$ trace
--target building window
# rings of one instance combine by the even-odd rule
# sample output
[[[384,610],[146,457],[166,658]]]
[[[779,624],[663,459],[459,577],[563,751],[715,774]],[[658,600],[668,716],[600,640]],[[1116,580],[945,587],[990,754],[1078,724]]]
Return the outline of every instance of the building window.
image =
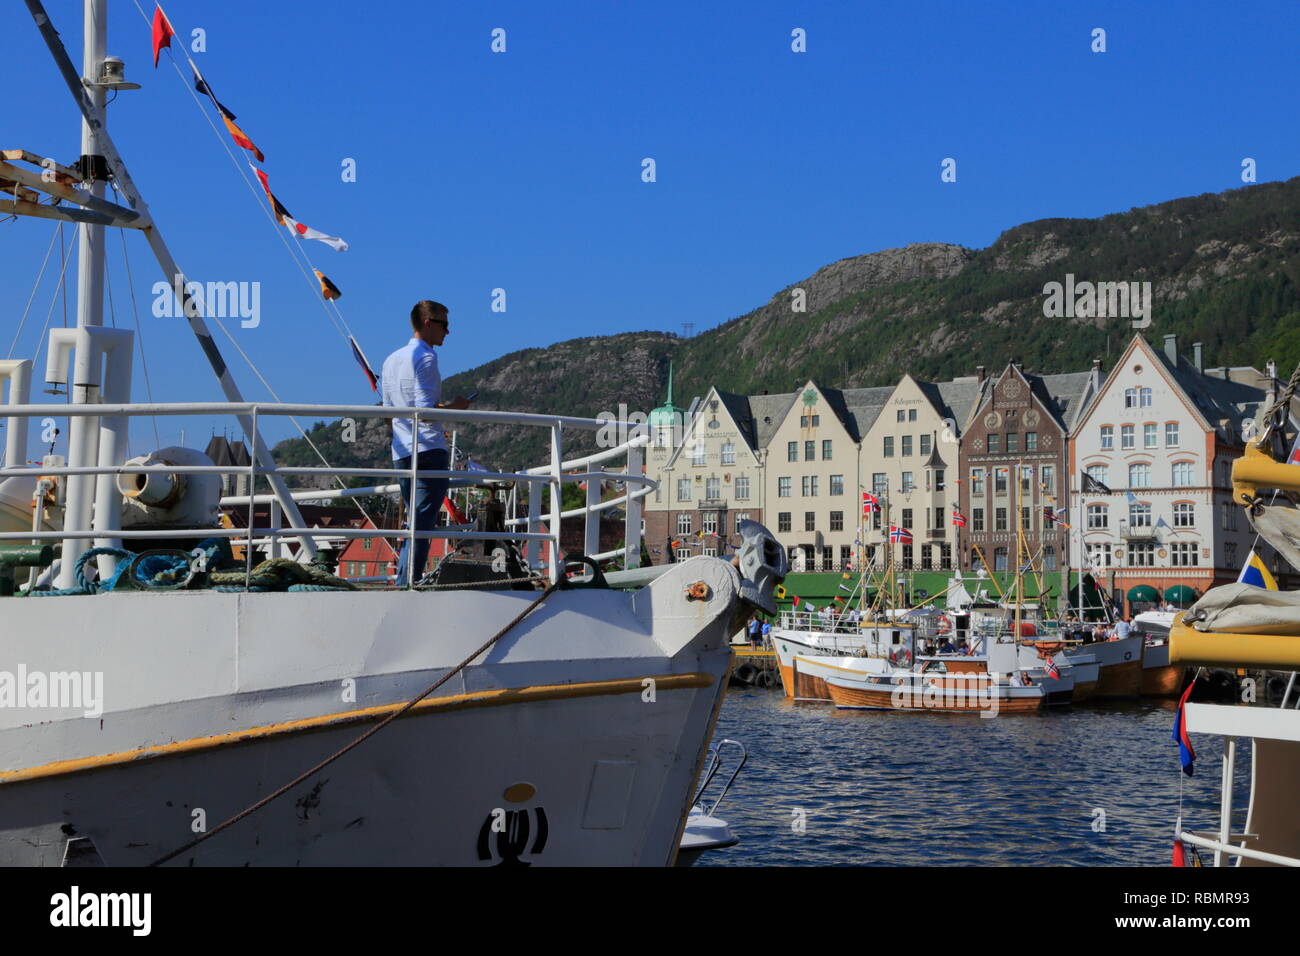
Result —
[[[1194,484],[1194,467],[1192,462],[1175,462],[1172,467],[1172,484],[1177,487],[1186,487]]]
[[[1027,531],[1032,529],[1032,509],[1028,506],[1021,506],[1021,528]]]
[[[1008,479],[1009,473],[1007,468],[998,468],[994,470],[995,480],[995,484],[994,488],[995,494],[1004,495],[1008,492]]]
[[[706,463],[706,452],[705,445],[701,442],[696,442],[692,449],[692,466],[704,466]]]
[[[834,549],[830,546],[823,546],[821,560],[821,571],[828,571],[834,570],[833,559]]]
[[[1124,390],[1124,408],[1133,408],[1137,407],[1137,388],[1129,388]]]
[[[923,545],[921,549],[921,570],[931,570],[932,568],[931,547],[927,545]]]
[[[914,553],[914,548],[912,544],[904,544],[902,547],[902,567],[907,570],[913,569]]]
[[[801,480],[801,487],[802,495],[806,497],[818,495],[818,484],[819,476],[813,475],[811,476],[803,476]]]
[[[1225,559],[1227,567],[1234,568],[1238,566],[1236,544],[1228,541],[1225,545]]]
[[[1003,571],[1007,570],[1008,549],[1004,547],[997,547],[994,552],[994,571]]]
[[[740,530],[741,524],[745,521],[750,520],[750,516],[748,512],[740,512],[735,514],[735,533],[740,535]]]
[[[980,468],[978,469],[973,469],[970,474],[971,486],[971,491],[972,495],[984,495],[985,491],[984,485],[985,475],[984,469]]]
[[[1055,466],[1051,465],[1043,465],[1041,470],[1042,480],[1042,490],[1047,494],[1054,494],[1056,490],[1055,481]]]
[[[787,461],[792,462],[798,461],[798,441],[791,441],[787,443]]]
[[[1171,448],[1178,447],[1179,443],[1179,422],[1170,422],[1165,424],[1165,446]]]
[[[995,509],[995,518],[994,531],[1004,531],[1008,530],[1008,509],[1004,507],[999,507]]]
[[[908,410],[908,422],[915,422],[917,419],[917,410],[914,408]]]
[[[932,436],[927,433],[919,436],[919,451],[922,456],[930,454],[932,445]]]
[[[367,551],[371,550],[373,546],[373,538],[367,537],[362,539],[362,548]]]
[[[1128,470],[1129,476],[1129,488],[1145,488],[1151,486],[1150,479],[1150,464],[1140,463],[1135,463],[1130,465]]]
[[[881,530],[881,510],[877,510],[872,513],[872,530],[878,531]]]
[[[883,441],[883,457],[894,457],[894,436],[884,436]]]
[[[721,480],[716,477],[710,477],[705,480],[706,496],[706,500],[716,500],[721,498]]]
[[[1152,527],[1152,516],[1151,505],[1148,503],[1134,503],[1129,506],[1129,522],[1131,527]]]
[[[1032,483],[1034,470],[1032,466],[1022,466],[1020,476],[1020,491],[1022,495],[1032,494]]]
[[[736,460],[735,455],[735,444],[732,442],[726,442],[721,447],[721,464],[726,465],[734,465]]]
[[[1087,506],[1087,527],[1089,530],[1108,529],[1108,506],[1100,504],[1091,504]]]
[[[904,508],[901,512],[902,516],[901,523],[901,527],[905,529],[911,529],[913,525],[913,510],[910,508]]]
[[[1010,432],[1006,434],[1006,452],[1010,454],[1014,454],[1019,452],[1019,434],[1014,432]]]
[[[1194,504],[1191,502],[1176,502],[1173,506],[1173,526],[1176,528],[1189,528],[1193,527],[1195,523],[1194,516]]]
[[[1055,547],[1050,545],[1043,548],[1043,562],[1045,571],[1055,571],[1058,569],[1056,552]]]
[[[1025,452],[1031,452],[1036,451],[1038,447],[1038,436],[1036,432],[1025,432]]]
[[[806,428],[814,428],[819,426],[819,415],[813,414],[805,414],[801,416],[801,427]]]
[[[935,506],[933,509],[933,529],[941,532],[944,530],[945,508],[941,506]]]
[[[707,546],[702,548],[702,555],[709,557],[717,557],[717,547],[709,547]]]
[[[971,521],[972,519],[972,531],[977,532],[983,532],[985,529],[985,509],[981,507],[977,507],[972,510]]]
[[[842,496],[844,493],[844,486],[843,475],[831,475],[829,493],[832,496]]]
[[[896,421],[900,423],[906,421],[906,415],[904,409],[899,409],[896,413]]]
[[[677,501],[690,501],[692,498],[691,482],[689,478],[680,478],[677,482]]]
[[[843,511],[831,511],[830,515],[829,530],[832,532],[843,531]]]
[[[1132,450],[1135,446],[1135,426],[1131,424],[1121,425],[1121,448],[1124,450]]]
[[[1108,466],[1104,465],[1090,465],[1085,470],[1087,474],[1096,481],[1104,485],[1108,485]]]
[[[679,513],[677,517],[677,534],[689,534],[692,530],[692,515],[689,513]]]
[[[994,433],[989,433],[987,436],[988,452],[991,454],[997,454],[1001,453],[1001,435]]]
[[[1108,542],[1098,544],[1087,544],[1087,549],[1090,564],[1098,568],[1107,568],[1111,566],[1111,546]]]
[[[1143,425],[1144,435],[1144,448],[1152,449],[1157,447],[1158,437],[1156,423],[1147,423]]]
[[[692,556],[691,552],[689,548],[679,548],[674,551],[677,561],[684,561],[688,559]]]
[[[1198,567],[1199,551],[1197,544],[1193,542],[1176,542],[1171,545],[1171,565],[1177,567]]]
[[[1113,426],[1107,425],[1100,426],[1100,446],[1102,450],[1113,450],[1114,430]]]
[[[823,460],[830,460],[832,457],[832,440],[827,439],[822,441],[821,455]]]
[[[845,545],[840,547],[840,565],[842,569],[848,569],[852,562],[852,550],[850,546]]]
[[[945,469],[934,469],[934,484],[935,490],[945,490]]]
[[[789,533],[792,529],[791,512],[780,512],[778,515],[778,533]]]
[[[702,530],[704,534],[716,535],[718,532],[718,512],[706,512],[702,514]]]
[[[941,570],[951,570],[952,566],[952,546],[946,543],[940,544],[941,564]]]
[[[886,473],[873,473],[872,482],[873,493],[878,496],[886,496],[888,493],[888,479]]]
[[[913,455],[913,436],[909,435],[901,436],[901,455],[905,457]]]
[[[738,476],[735,481],[734,488],[734,492],[736,500],[748,500],[750,496],[750,478],[747,476]]]
[[[780,477],[778,480],[778,497],[790,497],[792,489],[792,479],[789,477]]]
[[[1127,551],[1127,563],[1129,567],[1153,567],[1155,558],[1155,542],[1130,542]]]
[[[1140,407],[1151,407],[1153,400],[1153,390],[1149,387],[1144,387],[1139,389],[1140,395]]]
[[[806,461],[815,460],[816,454],[816,444],[815,440],[808,440],[804,442],[804,460]]]
[[[902,474],[902,482],[901,489],[904,493],[909,492],[915,489],[913,472],[909,471],[904,471]]]
[[[805,531],[812,532],[816,530],[815,523],[815,512],[805,512],[805,519],[804,523]]]

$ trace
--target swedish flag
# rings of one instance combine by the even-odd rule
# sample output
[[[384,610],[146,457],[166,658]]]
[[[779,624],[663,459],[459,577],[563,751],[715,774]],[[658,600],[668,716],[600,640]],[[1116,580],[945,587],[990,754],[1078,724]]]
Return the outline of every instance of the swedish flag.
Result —
[[[1270,590],[1279,590],[1276,581],[1265,565],[1263,561],[1253,549],[1248,556],[1239,576],[1238,582]]]

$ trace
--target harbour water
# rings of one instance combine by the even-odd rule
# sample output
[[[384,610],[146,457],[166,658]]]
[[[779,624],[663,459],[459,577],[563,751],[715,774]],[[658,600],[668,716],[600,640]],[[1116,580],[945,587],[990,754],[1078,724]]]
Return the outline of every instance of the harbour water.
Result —
[[[714,739],[735,738],[747,746],[750,759],[718,810],[742,840],[737,847],[705,854],[697,865],[924,865],[947,866],[1052,865],[1169,866],[1181,786],[1186,826],[1203,831],[1216,828],[1222,747],[1218,737],[1193,737],[1198,757],[1194,777],[1184,777],[1170,733],[1175,712],[1172,701],[1107,702],[1051,710],[1039,715],[985,719],[975,716],[839,710],[823,705],[793,705],[775,690],[732,689],[720,715]],[[1249,743],[1238,750],[1234,827],[1242,827],[1248,790]]]

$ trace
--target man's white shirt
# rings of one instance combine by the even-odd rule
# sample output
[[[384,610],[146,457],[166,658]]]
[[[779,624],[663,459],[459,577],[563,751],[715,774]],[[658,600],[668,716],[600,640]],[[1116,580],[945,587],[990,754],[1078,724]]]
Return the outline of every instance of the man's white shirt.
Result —
[[[382,404],[386,406],[432,408],[440,402],[441,380],[435,351],[417,336],[386,358],[381,371]],[[392,455],[394,461],[412,455],[412,419],[393,419]],[[443,425],[438,422],[426,422],[422,417],[417,451],[447,449]]]

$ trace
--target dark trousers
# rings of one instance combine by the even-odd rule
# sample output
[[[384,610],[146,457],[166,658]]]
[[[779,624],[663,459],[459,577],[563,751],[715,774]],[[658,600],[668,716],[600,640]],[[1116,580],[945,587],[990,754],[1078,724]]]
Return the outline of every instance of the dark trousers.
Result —
[[[449,488],[449,478],[421,478],[416,479],[414,510],[407,520],[408,527],[413,517],[415,531],[431,531],[436,529],[440,510]],[[448,470],[450,452],[445,449],[434,449],[419,452],[416,470]],[[415,539],[414,554],[414,581],[419,581],[424,574],[430,548],[431,538]],[[409,541],[404,540],[398,564],[397,581],[399,586],[406,585],[408,572]],[[411,477],[398,478],[403,504],[409,509],[411,505]],[[412,458],[408,456],[394,461],[393,467],[399,469],[411,469]]]

